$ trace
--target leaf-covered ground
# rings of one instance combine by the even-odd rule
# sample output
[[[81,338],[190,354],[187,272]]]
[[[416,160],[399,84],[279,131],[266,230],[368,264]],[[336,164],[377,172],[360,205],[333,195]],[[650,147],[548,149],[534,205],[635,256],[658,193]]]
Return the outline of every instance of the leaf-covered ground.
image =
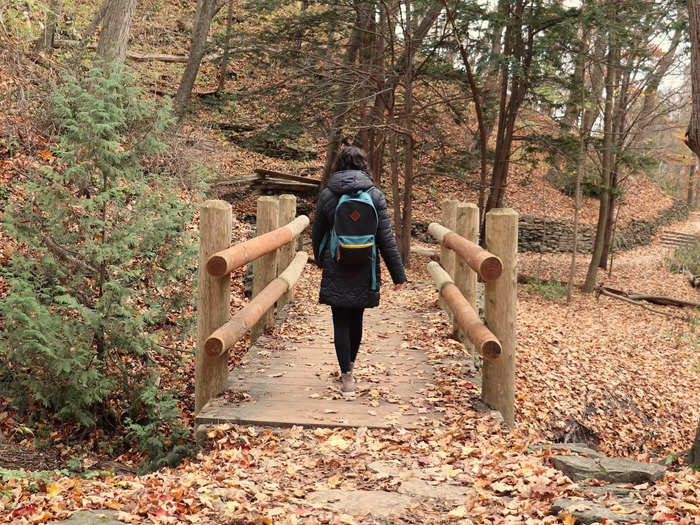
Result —
[[[546,300],[526,285],[520,287],[517,364],[517,427],[510,431],[478,404],[479,390],[466,378],[472,371],[468,356],[449,336],[446,316],[437,309],[437,295],[428,285],[423,261],[416,259],[408,288],[398,291],[385,288],[382,306],[387,311],[409,308],[423,315],[424,322],[403,335],[407,343],[433,356],[453,359],[456,364],[438,369],[432,395],[444,411],[444,419],[431,421],[418,431],[393,430],[271,429],[225,426],[210,429],[208,449],[179,467],[143,476],[128,475],[102,476],[91,480],[57,476],[41,481],[26,479],[5,480],[0,488],[0,513],[4,522],[29,523],[64,517],[79,509],[115,509],[123,521],[165,523],[376,523],[362,516],[335,515],[309,502],[310,493],[327,489],[396,491],[401,482],[413,478],[462,486],[465,494],[461,501],[417,499],[392,522],[547,523],[569,518],[548,515],[553,498],[577,493],[576,485],[550,466],[548,450],[533,446],[561,438],[576,423],[599,437],[601,452],[651,461],[688,448],[700,411],[700,359],[692,323],[664,316],[616,300],[575,293],[570,306],[563,299]],[[668,273],[664,259],[670,252],[654,245],[618,256],[613,276],[605,284],[619,288],[690,298],[697,297],[680,275]],[[673,466],[663,481],[643,490],[649,516],[666,523],[696,523],[700,512],[700,475],[682,466]],[[315,303],[319,272],[308,266],[297,294],[295,325],[279,325],[280,334],[307,330],[318,316],[330,314]],[[567,256],[520,255],[521,271],[560,279],[568,269]],[[374,461],[394,462],[399,471],[391,475],[366,469]],[[581,258],[577,275],[582,279],[586,260]],[[678,314],[676,307],[659,308]]]

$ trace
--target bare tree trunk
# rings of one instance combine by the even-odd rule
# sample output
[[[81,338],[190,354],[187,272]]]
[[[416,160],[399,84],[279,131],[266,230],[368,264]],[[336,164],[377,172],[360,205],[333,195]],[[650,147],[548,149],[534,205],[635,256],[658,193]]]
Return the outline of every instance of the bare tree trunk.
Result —
[[[700,467],[700,421],[698,424],[694,441],[689,453],[688,460],[688,464],[698,467]]]
[[[347,111],[348,96],[350,92],[351,86],[351,82],[344,82],[338,86],[336,94],[335,105],[328,142],[326,150],[326,158],[322,177],[321,188],[327,186],[338,152],[342,139],[342,132]],[[356,2],[357,6],[355,24],[352,30],[347,47],[346,54],[344,58],[344,64],[347,69],[355,63],[362,40],[362,33],[363,11],[359,5],[363,2]]]
[[[347,111],[347,102],[349,87],[339,89],[338,93],[335,113],[333,119],[327,148],[327,152],[322,181],[322,188],[327,184],[336,155],[342,139],[342,129]],[[411,35],[413,44],[410,51],[410,58],[413,59],[417,50],[442,11],[442,4],[434,4],[425,14]],[[366,28],[357,21],[351,37],[345,60],[346,64],[354,64],[360,43],[361,35],[355,33]],[[400,76],[395,74],[391,84],[384,88],[390,92],[397,88]],[[400,66],[407,63],[408,55],[408,48],[400,56],[396,62]],[[358,7],[358,18],[361,11]],[[358,5],[364,2],[358,1]]]
[[[604,270],[608,270],[608,261],[612,247],[613,232],[615,211],[617,203],[617,196],[615,192],[618,184],[618,171],[619,167],[615,167],[613,171],[607,197],[608,202],[607,207],[607,214],[603,244],[603,248],[598,266],[600,268]]]
[[[498,104],[500,90],[499,75],[499,63],[502,59],[501,54],[503,50],[503,25],[502,20],[507,20],[509,16],[509,2],[506,0],[498,0],[497,10],[498,10],[500,21],[494,24],[493,32],[491,38],[491,57],[482,89],[482,104],[484,115],[484,133],[486,137],[490,137],[495,125],[498,114]],[[482,208],[479,213],[484,217],[484,211]],[[479,136],[475,136],[475,144]],[[483,191],[485,192],[487,188],[484,186]]]
[[[217,92],[223,91],[226,78],[229,59],[230,45],[233,21],[234,0],[229,0],[227,19],[226,32],[223,55],[222,56],[219,72],[219,82],[217,88]]]
[[[375,91],[376,91],[374,103],[371,112],[370,127],[367,134],[367,149],[370,167],[376,186],[382,186],[382,173],[384,152],[386,140],[386,131],[382,128],[390,94],[385,91],[387,84],[385,73],[385,50],[386,46],[384,32],[387,21],[386,9],[380,6],[380,13],[379,22],[376,26],[376,36],[374,43],[372,66],[372,77]]]
[[[691,150],[698,156],[700,156],[700,4],[695,0],[687,0],[689,14],[691,49],[691,68],[692,100],[692,110],[687,132],[686,137],[686,143]],[[695,438],[688,457],[688,463],[700,467],[700,421],[696,431]]]
[[[176,113],[182,114],[191,96],[195,80],[203,57],[206,51],[206,44],[213,17],[216,12],[217,3],[216,0],[198,0],[193,26],[191,43],[188,62],[182,76],[181,81],[176,94],[174,103]]]
[[[626,119],[631,76],[631,72],[628,68],[624,73],[623,78],[616,97],[613,112],[614,117],[613,125],[614,148],[611,154],[613,167],[610,180],[608,198],[608,216],[606,224],[603,248],[599,267],[607,270],[609,257],[612,250],[613,231],[615,224],[615,208],[618,199],[621,163],[619,158],[624,146],[624,131]],[[619,73],[621,66],[618,52],[618,59],[616,65]]]
[[[406,16],[406,31],[405,35],[406,49],[405,90],[404,124],[406,129],[405,138],[406,142],[402,223],[402,228],[400,242],[400,251],[405,267],[410,266],[410,248],[412,213],[413,163],[414,159],[413,124],[413,48],[413,31],[411,17],[411,0],[405,0]]]
[[[618,55],[616,29],[611,25],[608,36],[609,44],[605,87],[606,91],[604,113],[604,129],[602,175],[602,182],[603,192],[600,199],[600,206],[593,252],[583,289],[584,292],[592,292],[595,287],[597,278],[597,271],[603,252],[606,224],[608,218],[609,190],[613,167],[612,151],[614,146],[613,127],[613,114],[614,92],[617,81],[617,69],[616,65],[619,60]],[[613,2],[609,2],[614,13]]]
[[[485,214],[485,203],[487,170],[488,142],[488,132],[483,110],[482,95],[480,90],[476,83],[472,70],[471,64],[465,48],[458,33],[454,15],[450,10],[446,0],[441,0],[444,6],[455,36],[466,73],[468,83],[471,93],[477,120],[478,141],[480,149],[480,180],[478,202],[479,211],[482,221]]]
[[[132,20],[136,9],[137,0],[110,0],[103,19],[101,31],[96,53],[98,60],[108,63],[122,64],[125,60]]]
[[[688,207],[692,209],[694,202],[695,198],[694,194],[695,190],[696,164],[694,162],[689,168],[688,180],[687,201]]]
[[[576,70],[579,82],[574,84],[574,90],[578,85],[578,112],[581,116],[579,130],[579,146],[577,158],[575,188],[575,206],[573,222],[573,229],[572,256],[569,271],[569,275],[567,287],[567,303],[571,302],[573,282],[575,274],[576,260],[578,248],[578,238],[579,216],[582,198],[581,193],[581,186],[585,164],[586,154],[587,129],[586,114],[585,54],[588,43],[588,30],[582,21],[580,47],[577,54]],[[585,0],[581,4],[581,12],[583,13],[585,5]]]
[[[88,26],[86,28],[81,36],[81,40],[85,42],[92,36],[97,29],[104,18],[110,3],[110,0],[104,0],[99,9]]]
[[[50,55],[53,53],[56,27],[58,21],[61,16],[62,10],[62,4],[61,0],[51,0],[46,17],[45,26],[41,40],[41,48],[46,54]]]
[[[506,188],[514,130],[517,116],[529,86],[529,76],[534,46],[534,31],[532,27],[525,27],[523,20],[525,5],[524,0],[516,0],[510,17],[512,21],[508,26],[505,32],[503,47],[503,53],[508,56],[512,56],[519,67],[515,68],[504,62],[501,71],[501,88],[496,147],[489,194],[485,208],[486,212],[494,208],[502,208]]]
[[[392,196],[394,215],[395,234],[398,239],[401,239],[402,235],[401,210],[401,195],[399,185],[398,146],[398,133],[394,131],[391,136],[390,151],[391,178]]]
[[[691,44],[691,66],[692,104],[692,110],[686,136],[686,144],[696,155],[700,157],[700,4],[695,0],[687,0],[689,16],[689,29]]]

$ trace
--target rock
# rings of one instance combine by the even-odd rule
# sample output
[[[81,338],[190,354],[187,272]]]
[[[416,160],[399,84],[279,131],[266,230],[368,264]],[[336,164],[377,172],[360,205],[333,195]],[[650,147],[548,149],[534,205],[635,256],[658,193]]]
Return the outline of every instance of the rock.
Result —
[[[665,474],[665,467],[657,464],[642,463],[622,458],[589,458],[581,456],[555,456],[551,459],[555,467],[563,472],[574,481],[579,481],[592,478],[615,483],[628,483],[639,484],[647,481],[654,482],[663,478]]]
[[[633,508],[622,507],[618,513],[601,504],[576,498],[562,498],[553,501],[551,509],[552,514],[557,514],[563,511],[573,516],[577,519],[577,523],[589,524],[602,522],[606,520],[617,523],[642,522],[651,522],[651,518],[647,516],[635,512],[627,513],[631,510],[637,510]]]
[[[400,464],[392,462],[375,461],[366,465],[367,470],[369,470],[379,476],[379,478],[394,477],[399,476],[403,470],[407,470],[400,465]]]
[[[334,512],[355,515],[366,515],[370,514],[375,518],[386,519],[403,513],[413,501],[412,496],[385,491],[345,490],[334,489],[314,492],[307,495],[307,501],[316,506]]]
[[[425,498],[441,499],[449,501],[461,501],[467,496],[467,487],[460,486],[444,483],[434,485],[420,479],[412,478],[401,483],[398,492],[402,494],[407,494],[413,496]]]
[[[109,510],[100,510],[96,511],[92,511],[76,512],[67,520],[59,522],[52,522],[52,525],[58,525],[62,524],[71,525],[125,525],[124,522],[118,521],[114,518],[117,512]]]
[[[592,478],[601,479],[599,476],[603,474],[598,463],[592,458],[588,458],[581,456],[555,456],[551,458],[554,466],[565,474],[574,481],[579,481]]]
[[[618,497],[626,497],[636,489],[628,486],[622,486],[615,484],[610,485],[594,486],[582,486],[581,489],[584,493],[590,493],[597,497],[612,495]]]
[[[585,443],[580,443],[555,443],[550,446],[551,450],[562,451],[570,451],[575,454],[589,457],[600,458],[604,457],[603,455],[591,448]]]
[[[613,482],[639,484],[647,481],[651,482],[655,482],[664,478],[666,469],[663,465],[655,464],[643,463],[623,458],[603,458],[599,461],[601,468],[606,472],[606,477],[601,479]]]

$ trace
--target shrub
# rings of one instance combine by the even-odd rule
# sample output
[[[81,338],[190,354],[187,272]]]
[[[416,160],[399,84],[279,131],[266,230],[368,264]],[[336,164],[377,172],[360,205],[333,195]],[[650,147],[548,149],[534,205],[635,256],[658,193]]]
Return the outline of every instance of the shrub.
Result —
[[[557,300],[563,297],[567,294],[567,287],[557,281],[541,280],[531,280],[528,284],[528,293],[536,293],[540,295],[545,299],[550,300]]]
[[[670,271],[677,273],[688,273],[692,275],[700,275],[700,241],[696,241],[689,245],[680,247],[675,250],[673,255],[669,262]]]
[[[59,132],[58,167],[38,172],[21,190],[25,200],[11,203],[4,217],[5,228],[22,245],[3,272],[9,284],[8,296],[0,306],[3,323],[0,341],[0,378],[18,410],[42,408],[43,412],[61,420],[74,421],[85,427],[100,426],[127,431],[128,444],[137,444],[152,460],[164,455],[186,435],[172,393],[161,389],[153,354],[158,351],[153,332],[169,311],[185,308],[184,283],[191,276],[195,252],[184,226],[192,220],[192,206],[175,193],[166,180],[158,180],[144,171],[141,159],[164,148],[158,139],[170,121],[168,107],[147,102],[122,71],[104,72],[95,68],[82,79],[67,76],[53,99],[55,122]],[[162,431],[173,436],[161,438]]]

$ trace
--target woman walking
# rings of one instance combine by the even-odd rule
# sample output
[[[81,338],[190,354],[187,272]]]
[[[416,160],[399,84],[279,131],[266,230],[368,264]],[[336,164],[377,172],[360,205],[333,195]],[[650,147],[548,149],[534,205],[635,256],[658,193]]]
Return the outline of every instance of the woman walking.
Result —
[[[406,282],[406,276],[393,233],[385,199],[381,191],[373,186],[365,153],[356,146],[345,146],[337,160],[327,188],[321,192],[315,211],[312,238],[314,254],[317,265],[323,269],[319,302],[331,306],[334,329],[334,343],[341,374],[341,391],[344,397],[354,397],[353,369],[361,341],[364,309],[379,306],[380,270],[378,252],[384,260],[393,281],[396,286]]]

